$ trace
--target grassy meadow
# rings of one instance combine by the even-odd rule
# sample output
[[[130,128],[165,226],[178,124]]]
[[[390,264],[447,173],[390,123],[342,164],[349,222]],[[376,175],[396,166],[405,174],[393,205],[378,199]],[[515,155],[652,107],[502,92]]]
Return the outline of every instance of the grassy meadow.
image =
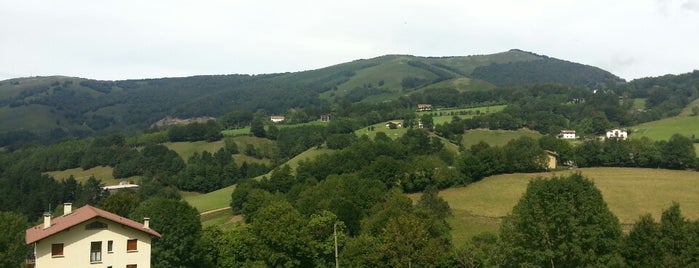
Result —
[[[211,142],[204,141],[188,142],[172,142],[164,143],[163,145],[174,151],[178,153],[182,159],[186,162],[195,152],[200,152],[207,151],[213,154],[220,149],[224,147],[224,143],[221,139],[221,141]]]
[[[629,135],[632,137],[641,137],[645,136],[654,140],[668,140],[673,134],[678,133],[688,137],[692,137],[692,135],[699,136],[699,116],[678,116],[645,123],[631,127],[630,130],[633,132]]]
[[[520,137],[525,136],[531,137],[537,139],[543,135],[535,131],[522,129],[514,131],[504,130],[473,129],[475,130],[467,130],[462,139],[462,143],[466,149],[471,147],[471,146],[483,141],[493,146],[502,146],[511,140],[516,139]]]
[[[634,223],[641,215],[650,213],[657,221],[663,210],[675,202],[680,203],[684,217],[694,220],[699,219],[699,195],[695,194],[699,186],[699,173],[692,171],[683,171],[656,169],[630,168],[582,168],[580,169],[542,173],[516,174],[506,174],[489,177],[464,187],[445,189],[439,193],[450,205],[455,216],[449,219],[452,230],[453,241],[458,245],[473,236],[484,231],[497,231],[502,218],[506,216],[524,193],[529,180],[539,177],[564,176],[578,171],[595,182],[596,187],[601,191],[611,211],[619,218],[620,222],[626,226]],[[417,194],[412,196],[417,199]]]
[[[106,166],[100,166],[84,170],[81,168],[77,168],[69,169],[61,171],[55,171],[47,172],[45,173],[51,176],[58,181],[69,178],[72,175],[79,183],[84,183],[92,176],[99,180],[106,185],[115,185],[123,181],[134,181],[140,179],[137,177],[132,177],[124,179],[115,179],[112,175],[113,168]]]
[[[206,194],[191,193],[191,192],[182,195],[185,201],[186,201],[200,212],[203,212],[218,209],[229,207],[231,199],[231,195],[235,188],[235,184]]]

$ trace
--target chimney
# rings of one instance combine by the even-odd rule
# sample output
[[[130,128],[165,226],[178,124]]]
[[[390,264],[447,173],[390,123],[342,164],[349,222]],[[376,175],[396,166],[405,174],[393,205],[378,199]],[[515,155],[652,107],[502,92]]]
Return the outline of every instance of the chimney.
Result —
[[[44,220],[43,229],[46,229],[50,227],[51,225],[51,214],[49,212],[45,212],[43,216],[44,216]]]
[[[63,215],[67,215],[71,213],[72,211],[72,203],[64,203],[64,207],[63,209],[64,211]]]
[[[143,228],[148,229],[149,229],[149,224],[150,218],[146,217],[144,217],[144,219]]]

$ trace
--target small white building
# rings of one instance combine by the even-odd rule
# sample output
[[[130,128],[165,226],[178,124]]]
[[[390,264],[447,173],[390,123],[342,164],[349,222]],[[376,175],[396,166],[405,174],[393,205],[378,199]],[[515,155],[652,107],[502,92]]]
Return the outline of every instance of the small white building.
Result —
[[[606,132],[606,138],[609,139],[618,139],[625,140],[628,136],[628,132],[624,130],[620,129],[613,129]]]
[[[139,223],[112,213],[87,205],[73,211],[71,203],[65,203],[63,215],[52,219],[49,213],[44,214],[44,223],[33,227],[26,230],[26,244],[32,246],[32,253],[27,260],[28,266],[33,268],[78,267],[149,268],[151,261],[151,237],[160,237],[159,233],[149,228],[149,219],[145,218],[143,223]]]
[[[115,193],[121,190],[129,189],[136,190],[139,188],[139,185],[131,183],[127,181],[123,181],[118,184],[119,185],[115,185],[105,186],[101,188],[106,191],[107,191],[111,194]]]
[[[561,130],[561,132],[558,136],[558,138],[563,139],[577,139],[576,131],[574,130]]]
[[[271,116],[270,119],[272,122],[277,123],[281,122],[285,120],[285,117],[283,116]]]

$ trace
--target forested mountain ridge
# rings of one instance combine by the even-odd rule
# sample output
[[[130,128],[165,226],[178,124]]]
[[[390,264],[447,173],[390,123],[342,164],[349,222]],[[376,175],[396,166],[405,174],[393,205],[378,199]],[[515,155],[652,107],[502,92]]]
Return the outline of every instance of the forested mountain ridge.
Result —
[[[513,50],[501,53],[458,57],[421,57],[405,55],[390,55],[369,59],[363,59],[319,69],[300,72],[259,75],[222,75],[111,81],[103,81],[61,76],[21,78],[0,81],[0,140],[12,140],[17,136],[55,140],[69,136],[85,136],[141,129],[166,116],[186,117],[205,116],[217,117],[233,111],[248,111],[274,114],[297,108],[329,106],[338,101],[361,102],[380,102],[431,89],[455,89],[459,91],[491,90],[496,85],[518,83],[544,83],[551,82],[581,86],[600,86],[622,80],[611,74],[594,67],[563,61],[518,50]],[[548,74],[535,81],[519,80],[504,82],[502,76],[510,76],[514,69],[488,66],[508,66],[515,63],[525,64],[528,76],[542,69]],[[552,65],[567,67],[553,69],[546,67]],[[500,69],[508,73],[499,75]]]

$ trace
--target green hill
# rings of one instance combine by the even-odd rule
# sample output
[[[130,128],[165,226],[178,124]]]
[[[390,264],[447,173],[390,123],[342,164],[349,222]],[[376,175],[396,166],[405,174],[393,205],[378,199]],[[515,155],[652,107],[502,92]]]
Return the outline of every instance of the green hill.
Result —
[[[339,99],[345,99],[354,102],[380,102],[427,90],[444,89],[454,89],[459,91],[490,90],[500,83],[499,79],[472,76],[480,69],[504,64],[527,63],[526,67],[545,70],[547,75],[536,82],[550,82],[579,84],[579,78],[569,72],[597,73],[604,72],[596,68],[558,60],[518,50],[513,50],[497,54],[451,57],[419,57],[407,55],[392,55],[359,60],[310,71],[261,75],[223,75],[134,80],[104,81],[59,76],[22,78],[0,81],[0,144],[27,137],[55,140],[70,136],[86,136],[98,134],[129,133],[145,128],[154,122],[168,116],[184,118],[206,116],[218,117],[233,111],[263,111],[273,114],[279,114],[298,107],[315,107],[329,104]],[[604,83],[614,76],[605,71],[603,76],[592,76],[584,84]],[[555,70],[545,69],[553,62],[560,68]]]

